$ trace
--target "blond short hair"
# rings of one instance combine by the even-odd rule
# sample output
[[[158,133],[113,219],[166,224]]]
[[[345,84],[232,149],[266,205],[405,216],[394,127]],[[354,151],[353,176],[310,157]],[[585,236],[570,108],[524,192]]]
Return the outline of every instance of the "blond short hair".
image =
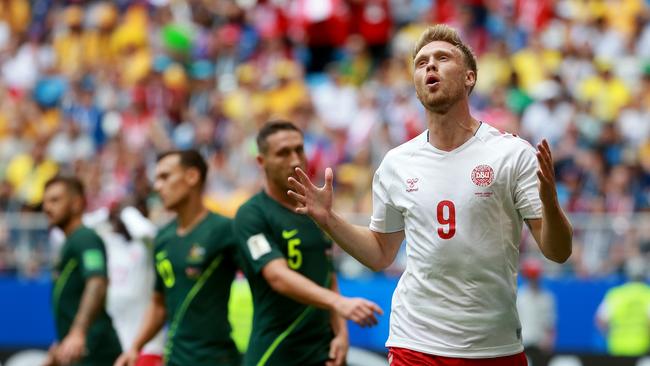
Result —
[[[463,42],[458,33],[455,29],[445,24],[437,24],[427,28],[421,35],[415,45],[412,55],[412,61],[414,61],[417,54],[423,47],[432,42],[437,41],[442,41],[451,44],[459,49],[463,55],[465,63],[468,69],[472,70],[477,77],[477,64],[475,55],[469,46]],[[469,90],[470,94],[474,86],[472,86]]]

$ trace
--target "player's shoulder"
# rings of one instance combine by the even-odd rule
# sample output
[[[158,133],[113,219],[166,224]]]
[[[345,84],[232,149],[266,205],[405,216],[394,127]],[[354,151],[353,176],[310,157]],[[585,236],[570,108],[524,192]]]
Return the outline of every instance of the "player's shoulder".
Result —
[[[74,233],[70,236],[69,240],[74,242],[85,243],[94,241],[95,242],[103,242],[99,234],[93,229],[89,227],[83,225],[73,232]]]
[[[259,212],[263,212],[265,204],[263,195],[263,191],[261,191],[251,197],[246,201],[239,207],[235,216],[235,221],[245,216],[250,215],[259,215]]]
[[[158,231],[154,240],[154,245],[156,248],[164,244],[167,239],[175,235],[176,231],[177,224],[177,220],[174,218],[162,226]]]
[[[206,218],[210,223],[211,224],[217,226],[230,225],[232,222],[232,218],[223,215],[216,212],[210,211],[209,211],[208,215]]]
[[[488,124],[483,122],[481,126],[480,134],[478,135],[479,139],[497,149],[506,151],[510,153],[522,152],[525,151],[530,150],[534,151],[534,148],[529,142],[517,135],[504,131],[499,130]]]
[[[220,214],[215,212],[210,211],[206,219],[212,232],[218,236],[229,235],[232,231],[233,219]]]
[[[383,160],[382,164],[390,164],[388,165],[403,164],[407,160],[411,158],[427,141],[428,134],[428,130],[415,137],[410,140],[399,145],[393,148],[387,152]]]

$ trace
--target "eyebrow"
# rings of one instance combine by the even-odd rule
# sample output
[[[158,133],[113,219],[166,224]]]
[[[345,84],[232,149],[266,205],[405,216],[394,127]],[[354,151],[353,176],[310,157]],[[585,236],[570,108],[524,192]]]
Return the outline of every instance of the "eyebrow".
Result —
[[[423,59],[427,58],[432,54],[436,56],[442,55],[453,56],[454,52],[452,50],[448,49],[436,49],[431,52],[427,54],[428,53],[421,54],[414,59],[414,64],[416,64]]]

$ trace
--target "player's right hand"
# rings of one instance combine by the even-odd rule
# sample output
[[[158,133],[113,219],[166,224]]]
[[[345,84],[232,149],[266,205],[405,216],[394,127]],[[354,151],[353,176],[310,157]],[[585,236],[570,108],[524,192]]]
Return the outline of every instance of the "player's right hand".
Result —
[[[347,298],[342,296],[335,302],[334,307],[335,311],[343,317],[353,321],[363,327],[376,325],[378,322],[376,314],[383,315],[383,310],[378,305],[371,301],[361,298]]]
[[[325,172],[325,183],[323,187],[316,187],[312,182],[305,172],[301,168],[296,168],[295,172],[297,179],[289,176],[288,180],[292,190],[288,191],[288,195],[299,203],[299,207],[295,209],[297,213],[309,215],[315,221],[322,226],[327,221],[332,209],[333,191],[333,173],[331,168],[327,168]]]
[[[122,353],[116,361],[115,360],[114,366],[133,366],[135,365],[137,361],[139,356],[139,352],[133,349],[126,352]]]

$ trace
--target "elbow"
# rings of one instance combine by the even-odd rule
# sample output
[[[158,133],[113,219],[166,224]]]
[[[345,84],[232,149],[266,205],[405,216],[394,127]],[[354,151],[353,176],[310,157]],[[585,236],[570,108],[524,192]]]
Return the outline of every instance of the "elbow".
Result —
[[[392,260],[388,260],[384,258],[382,258],[372,263],[370,263],[364,264],[374,272],[379,272],[384,270],[389,267],[392,263]]]
[[[545,257],[550,260],[559,264],[562,264],[566,262],[570,257],[572,253],[572,249],[570,245],[569,245],[568,249],[559,253],[545,254]]]
[[[287,286],[286,282],[282,276],[276,273],[268,273],[266,277],[266,280],[270,287],[275,291],[279,293],[284,294],[287,292]]]
[[[563,264],[570,258],[571,252],[570,250],[567,254],[560,255],[553,258],[548,258],[551,260],[559,264]]]

